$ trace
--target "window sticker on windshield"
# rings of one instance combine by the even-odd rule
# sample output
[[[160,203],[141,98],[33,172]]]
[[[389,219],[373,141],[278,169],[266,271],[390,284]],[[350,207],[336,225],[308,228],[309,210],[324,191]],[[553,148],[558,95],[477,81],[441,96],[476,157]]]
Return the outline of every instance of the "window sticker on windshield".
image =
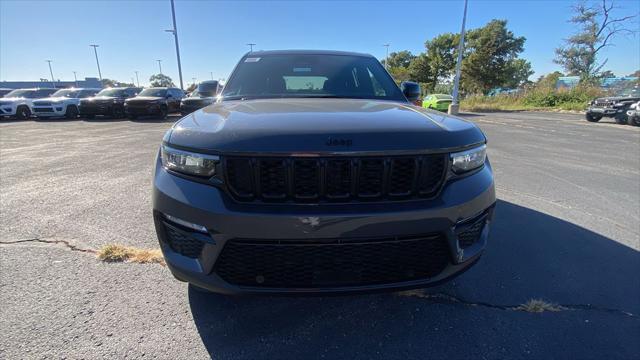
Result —
[[[311,68],[307,67],[295,67],[294,69],[293,67],[293,72],[311,72]]]
[[[258,57],[249,57],[251,58],[247,58],[246,57],[245,62],[257,62],[262,58]]]

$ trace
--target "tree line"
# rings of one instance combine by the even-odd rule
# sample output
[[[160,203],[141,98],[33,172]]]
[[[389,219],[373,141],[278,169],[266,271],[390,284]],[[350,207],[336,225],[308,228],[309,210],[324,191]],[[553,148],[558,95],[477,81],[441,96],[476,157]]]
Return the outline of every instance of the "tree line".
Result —
[[[463,58],[461,68],[460,90],[464,94],[486,94],[491,90],[497,88],[518,88],[530,83],[529,78],[534,72],[529,61],[519,57],[523,51],[526,38],[515,34],[507,28],[507,20],[494,19],[482,27],[470,30],[465,34]],[[627,24],[638,15],[614,16],[614,12],[621,9],[615,7],[611,1],[603,0],[591,3],[580,2],[573,7],[573,15],[569,21],[576,26],[576,32],[556,49],[554,62],[561,66],[567,75],[579,76],[584,81],[590,82],[613,75],[610,70],[602,71],[608,60],[597,58],[603,49],[613,45],[613,39],[620,35],[635,35],[636,31],[629,29]],[[450,84],[454,74],[458,53],[460,33],[444,33],[424,42],[425,51],[417,55],[405,50],[391,53],[382,63],[388,62],[388,70],[397,82],[409,80],[420,82],[426,92],[450,92]],[[557,79],[560,72],[555,72],[551,78]]]

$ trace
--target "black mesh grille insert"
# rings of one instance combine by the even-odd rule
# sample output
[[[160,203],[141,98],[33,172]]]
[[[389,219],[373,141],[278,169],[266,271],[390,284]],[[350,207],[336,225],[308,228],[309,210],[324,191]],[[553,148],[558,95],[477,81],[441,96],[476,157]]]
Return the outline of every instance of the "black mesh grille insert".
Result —
[[[441,235],[400,239],[381,239],[366,241],[331,241],[305,242],[232,240],[226,244],[215,266],[215,272],[229,283],[242,286],[281,288],[307,288],[353,286],[391,283],[430,278],[440,273],[449,264],[449,251],[445,240]]]
[[[373,156],[359,157],[310,158],[292,157],[225,157],[224,162],[226,180],[232,196],[239,201],[297,202],[337,202],[395,200],[404,200],[414,198],[430,198],[438,193],[443,184],[447,168],[447,154],[428,155],[377,157]]]
[[[467,224],[462,225],[456,232],[458,239],[460,248],[464,249],[469,247],[478,241],[481,234],[487,218],[486,216],[482,216],[478,218],[473,220]]]
[[[190,258],[198,258],[200,255],[204,246],[205,242],[204,242],[193,237],[190,233],[170,224],[163,222],[166,236],[166,242],[173,251]]]

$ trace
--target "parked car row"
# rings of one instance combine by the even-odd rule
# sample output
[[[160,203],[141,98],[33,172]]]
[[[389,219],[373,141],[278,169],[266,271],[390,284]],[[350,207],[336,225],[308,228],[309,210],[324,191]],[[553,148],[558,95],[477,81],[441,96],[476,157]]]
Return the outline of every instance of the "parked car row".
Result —
[[[61,118],[74,119],[79,116],[90,119],[96,116],[105,116],[113,118],[122,118],[127,117],[131,119],[149,115],[164,118],[170,113],[179,112],[184,116],[194,111],[213,103],[221,88],[219,81],[203,81],[188,98],[183,90],[172,87],[154,87],[145,89],[137,87],[123,87],[102,89],[86,88],[52,89],[48,88],[18,89],[10,91],[0,98],[0,117],[10,117],[24,120],[34,115],[39,118]]]

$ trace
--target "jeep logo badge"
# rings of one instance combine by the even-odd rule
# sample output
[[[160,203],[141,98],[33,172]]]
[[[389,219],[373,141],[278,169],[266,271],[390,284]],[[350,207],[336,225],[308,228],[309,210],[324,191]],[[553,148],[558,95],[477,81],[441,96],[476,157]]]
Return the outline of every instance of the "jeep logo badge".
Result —
[[[330,138],[324,143],[328,146],[351,146],[353,142],[352,139],[331,138]]]

